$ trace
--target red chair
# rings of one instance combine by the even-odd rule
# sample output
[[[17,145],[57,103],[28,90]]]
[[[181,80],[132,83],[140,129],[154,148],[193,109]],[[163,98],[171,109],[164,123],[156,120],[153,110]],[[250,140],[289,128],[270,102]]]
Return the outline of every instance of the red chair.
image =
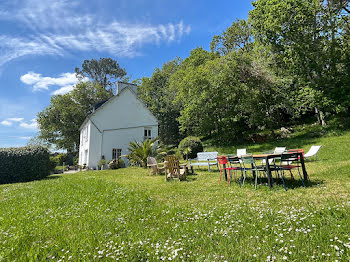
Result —
[[[228,170],[227,183],[227,185],[228,187],[232,178],[231,174],[231,170],[233,170],[235,175],[235,180],[236,178],[236,172],[234,171],[241,170],[241,167],[233,167],[229,166],[228,168],[228,161],[226,156],[218,156],[217,159],[218,159],[218,163],[220,172],[219,185],[221,182],[222,173]]]

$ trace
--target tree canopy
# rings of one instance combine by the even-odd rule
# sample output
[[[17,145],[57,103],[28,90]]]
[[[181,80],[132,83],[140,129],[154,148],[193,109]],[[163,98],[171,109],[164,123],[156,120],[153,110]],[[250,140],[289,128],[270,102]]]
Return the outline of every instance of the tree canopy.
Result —
[[[65,149],[71,152],[76,151],[79,147],[80,131],[79,129],[84,120],[94,104],[100,101],[107,99],[112,95],[97,83],[85,82],[81,82],[76,85],[72,92],[62,95],[52,96],[49,106],[39,113],[38,114],[37,121],[39,126],[40,132],[39,138],[55,145],[57,149]]]
[[[126,75],[126,70],[120,67],[117,61],[116,61],[111,58],[101,58],[98,60],[94,59],[88,60],[84,60],[81,70],[79,67],[75,67],[75,72],[78,78],[82,79],[86,77],[90,79],[93,82],[100,84],[103,88],[112,90],[114,83],[119,79]]]

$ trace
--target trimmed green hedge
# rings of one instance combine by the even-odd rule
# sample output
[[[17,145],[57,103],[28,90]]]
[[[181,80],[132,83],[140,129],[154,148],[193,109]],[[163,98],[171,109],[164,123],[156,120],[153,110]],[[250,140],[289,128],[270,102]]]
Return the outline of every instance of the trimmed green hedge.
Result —
[[[38,146],[27,146],[29,147],[6,148],[0,148],[0,184],[18,182],[23,182],[41,179],[47,177],[50,173],[51,166],[50,163],[50,155],[48,149]]]

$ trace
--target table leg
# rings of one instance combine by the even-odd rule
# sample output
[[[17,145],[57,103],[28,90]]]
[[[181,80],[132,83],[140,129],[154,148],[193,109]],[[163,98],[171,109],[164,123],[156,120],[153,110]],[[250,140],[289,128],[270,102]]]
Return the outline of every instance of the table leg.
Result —
[[[302,168],[304,179],[304,181],[308,181],[309,180],[305,165],[304,158],[302,153],[299,153],[299,156]]]
[[[265,160],[266,162],[265,161],[266,165],[266,170],[267,174],[268,182],[269,187],[272,188],[272,176],[269,163],[268,159],[269,160],[267,156]]]

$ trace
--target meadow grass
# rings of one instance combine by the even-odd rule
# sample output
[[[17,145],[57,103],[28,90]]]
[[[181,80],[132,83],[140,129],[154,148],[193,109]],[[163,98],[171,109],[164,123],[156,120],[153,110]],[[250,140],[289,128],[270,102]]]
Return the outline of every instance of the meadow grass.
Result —
[[[305,163],[312,182],[305,189],[297,178],[293,185],[289,182],[287,192],[280,183],[271,189],[264,183],[255,190],[251,180],[242,188],[234,181],[229,188],[225,183],[218,184],[219,173],[199,169],[184,182],[165,182],[165,176],[149,176],[145,169],[135,167],[115,170],[81,172],[76,174],[53,175],[46,180],[0,186],[0,261],[40,261],[44,260],[65,261],[157,261],[161,260],[192,261],[350,261],[350,133],[319,137],[302,136],[302,132],[294,137],[273,143],[246,146],[249,153],[274,149],[274,145],[308,149],[314,143],[324,145],[319,154],[319,160]],[[234,153],[236,148],[232,147],[215,148],[221,153]]]

